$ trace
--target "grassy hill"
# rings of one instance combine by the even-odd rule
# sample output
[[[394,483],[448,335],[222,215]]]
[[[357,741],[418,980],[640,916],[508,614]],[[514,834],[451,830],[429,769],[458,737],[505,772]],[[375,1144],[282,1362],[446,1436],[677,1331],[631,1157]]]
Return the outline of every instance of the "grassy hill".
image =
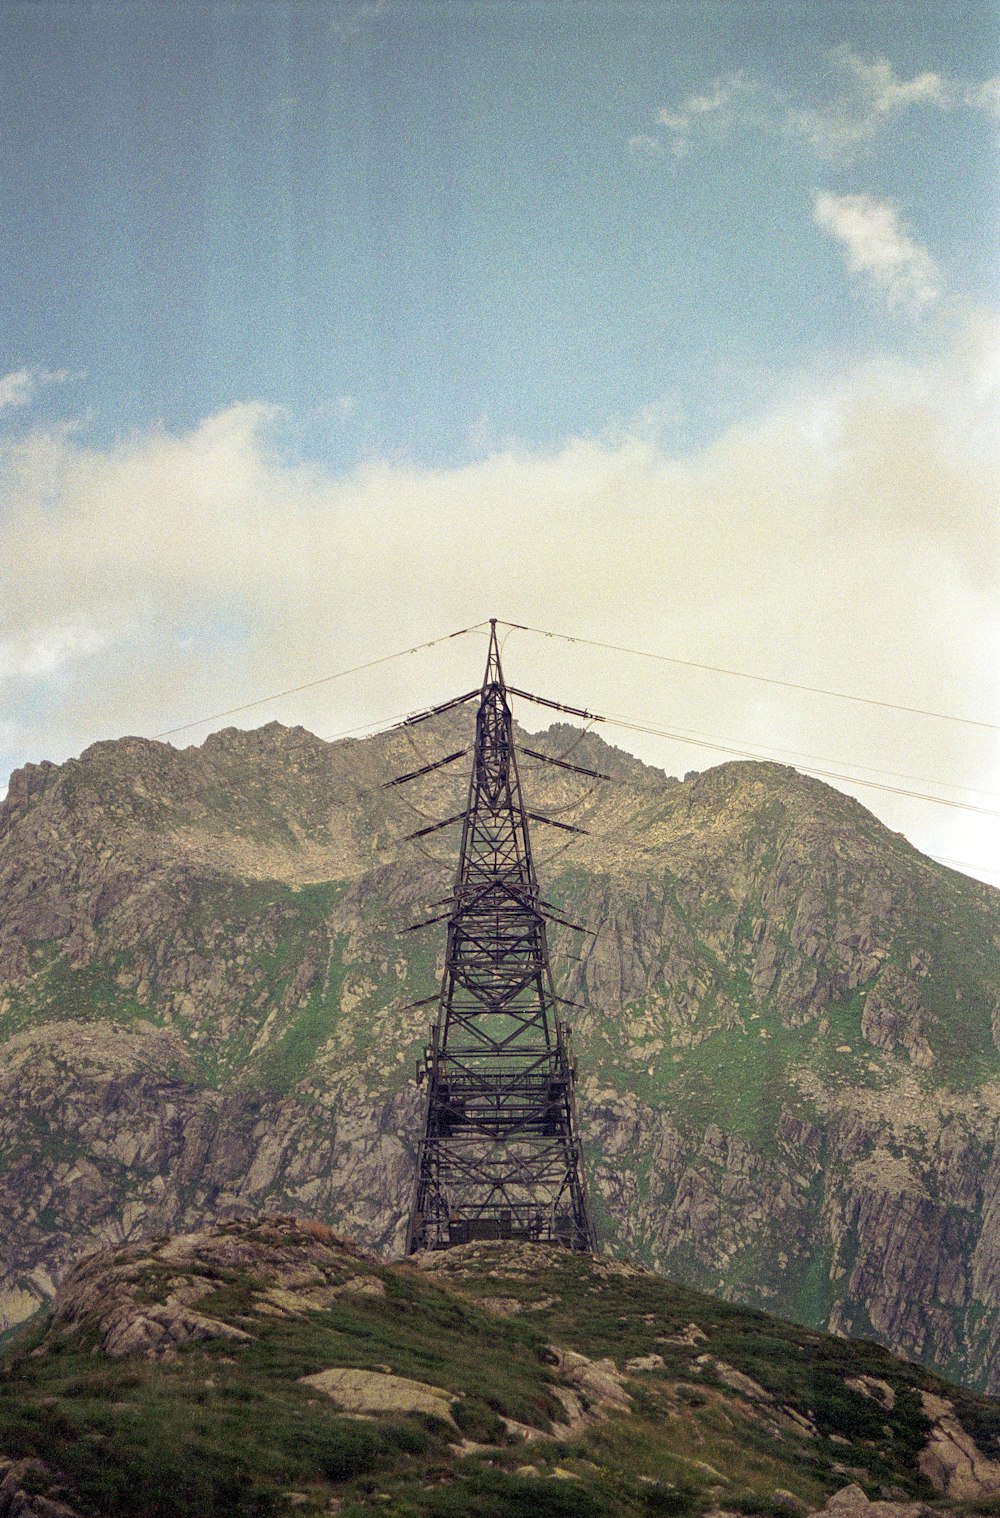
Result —
[[[987,1513],[998,1511],[1000,1403],[947,1384],[877,1346],[832,1338],[717,1300],[622,1263],[528,1245],[474,1244],[392,1266],[364,1254],[315,1223],[274,1216],[92,1256],[70,1272],[49,1315],[25,1331],[0,1363],[0,1465],[7,1491],[64,1507],[6,1507],[0,1480],[0,1510],[55,1518],[66,1509],[89,1518],[258,1518],[281,1514],[461,1518],[729,1513],[787,1518],[823,1508],[831,1495],[853,1485],[871,1499]],[[913,1518],[918,1509],[889,1506],[877,1518]]]

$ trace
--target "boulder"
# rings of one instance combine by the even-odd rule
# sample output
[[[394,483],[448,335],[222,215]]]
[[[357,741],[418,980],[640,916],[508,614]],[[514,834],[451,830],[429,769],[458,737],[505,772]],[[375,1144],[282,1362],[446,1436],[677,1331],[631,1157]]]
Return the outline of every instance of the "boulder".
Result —
[[[458,1430],[450,1408],[458,1397],[441,1388],[409,1378],[363,1369],[332,1368],[301,1378],[301,1383],[312,1387],[328,1396],[347,1412],[368,1415],[418,1412],[435,1416]]]

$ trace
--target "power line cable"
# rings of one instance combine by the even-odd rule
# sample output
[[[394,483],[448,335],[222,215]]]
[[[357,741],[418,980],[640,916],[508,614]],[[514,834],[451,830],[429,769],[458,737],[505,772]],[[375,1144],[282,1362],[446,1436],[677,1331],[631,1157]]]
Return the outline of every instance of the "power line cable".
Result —
[[[810,760],[822,765],[829,762],[797,751],[773,749],[769,752],[733,747],[708,735],[693,734],[688,730],[661,729],[646,723],[632,723],[629,719],[601,716],[594,719],[611,726],[620,726],[655,736],[667,738],[685,745],[706,749],[710,751],[763,762],[782,762],[789,757]],[[324,741],[333,742],[360,732],[373,736],[402,727],[408,714],[404,713],[380,721],[365,723],[324,736]],[[999,815],[993,811],[907,789],[891,787],[850,774],[842,778],[852,783],[886,790],[920,799],[930,799],[976,811],[983,810],[986,815]],[[954,782],[923,779],[923,783],[948,786],[983,796],[992,796],[996,793]],[[567,758],[591,730],[589,722],[580,731],[580,736],[560,757]],[[832,772],[817,769],[811,764],[804,771],[830,779]],[[897,772],[881,770],[874,766],[860,766],[893,777]],[[923,778],[902,775],[897,778]]]
[[[914,790],[810,765],[804,772],[817,777],[878,790],[992,817],[1000,817],[1000,811]],[[609,715],[595,719],[629,730],[666,738],[693,746],[742,758],[774,762],[761,754],[747,749],[734,747],[710,740],[685,737],[680,733],[656,727],[650,724],[633,722],[625,718]]]
[[[605,649],[778,686],[919,715],[929,716],[1000,731],[996,725],[919,709],[727,669],[608,643],[499,620],[501,626],[558,640]],[[391,653],[272,694],[191,721],[153,735],[158,740],[228,717],[427,649],[483,629],[488,625],[483,621],[411,647]],[[737,757],[775,762],[765,754],[705,737],[701,738],[612,714],[602,716],[587,713],[596,721]],[[1000,816],[996,810],[811,765],[807,772],[816,776],[989,816]],[[365,730],[371,735],[388,730],[401,720],[396,718],[384,723],[367,723],[330,735],[329,742]]]
[[[963,871],[977,871],[1000,879],[1000,870],[994,870],[986,866],[966,861],[962,861],[948,858],[942,856],[928,855],[927,857],[947,867]]]
[[[678,742],[744,758],[769,761],[768,756],[746,749],[737,749],[706,737],[698,738],[687,733],[658,728],[648,723],[633,723],[626,719],[594,715],[593,720],[670,739]],[[892,792],[959,808],[985,812],[988,816],[999,814],[945,798],[929,796],[923,793],[886,786],[854,776],[833,776],[831,772],[813,770],[824,778],[840,778],[845,782],[888,790]],[[399,714],[378,724],[367,723],[329,735],[326,741],[334,741],[361,731],[369,731],[372,736],[402,724],[407,714]],[[938,856],[927,855],[936,862],[955,869],[975,871],[1000,877],[1000,873],[980,864]],[[575,750],[592,727],[589,722],[580,731],[579,736],[564,753],[563,757]],[[546,862],[565,852],[572,844],[567,842],[548,856]],[[446,861],[434,858],[421,849],[433,863],[444,865]],[[412,746],[416,748],[411,734],[407,731]],[[966,790],[976,790],[970,787],[957,787]],[[977,790],[977,794],[993,794]]]
[[[316,735],[324,742],[334,742],[360,733],[366,736],[377,736],[389,733],[399,728],[403,728],[407,718],[411,713],[405,712],[389,717],[369,720],[347,729],[340,729],[333,733]]]
[[[272,694],[191,721],[153,735],[153,740],[161,740],[199,726],[241,713],[287,696],[292,695],[418,652],[484,628],[487,623],[481,622],[406,649],[397,651]]]
[[[514,630],[520,630],[548,638],[636,656],[656,661],[718,674],[792,690],[868,705],[898,712],[949,721],[993,731],[1000,731],[1000,724],[927,709],[916,708],[897,703],[751,673],[661,654],[650,650],[638,649],[578,636],[573,636],[524,624],[518,624],[498,619],[498,624]]]
[[[699,742],[682,735],[644,725],[635,725],[638,730],[651,733],[656,736],[675,738],[679,741],[695,743],[699,746],[709,748],[714,751],[732,753],[739,757],[759,759],[764,756],[747,750],[739,750],[720,746],[708,739]],[[958,860],[942,856],[926,855],[926,857],[951,868],[989,874],[1000,880],[1000,870],[994,870],[981,864],[969,861]],[[540,864],[547,863],[562,854],[573,845],[574,839],[559,847],[539,861]],[[445,866],[453,862],[434,857],[417,842],[413,845],[429,860],[438,865]],[[401,724],[407,714],[401,714],[375,730],[377,732],[392,731],[392,726]],[[589,724],[580,730],[580,737],[564,752],[563,757],[576,749],[581,741],[591,730]],[[928,799],[941,801],[948,805],[946,798],[923,797],[921,793],[913,792],[901,792],[919,799]],[[356,728],[330,736],[326,741],[332,741],[360,730]],[[630,725],[622,721],[611,718],[598,717],[594,720],[607,721],[609,725]],[[872,783],[848,776],[845,780],[863,785]],[[417,749],[411,734],[408,730],[406,734],[412,746]],[[366,729],[372,724],[363,724]],[[586,794],[594,794],[593,789]],[[955,802],[955,807],[963,804]],[[414,811],[420,810],[414,807]],[[376,794],[373,790],[372,795]]]
[[[695,746],[706,746],[722,752],[731,752],[740,756],[768,760],[775,756],[774,762],[783,762],[789,759],[806,762],[806,766],[835,764],[839,761],[785,748],[770,747],[769,751],[753,750],[755,751],[725,748],[710,735],[679,729],[669,731],[669,735]],[[969,786],[956,782],[944,781],[886,770],[882,767],[858,763],[855,767],[884,777],[914,781],[919,784],[928,784],[961,790],[1000,801],[996,792]]]
[[[759,751],[730,745],[708,737],[696,738],[679,731],[662,728],[647,722],[637,722],[620,715],[587,713],[591,721],[644,734],[668,739],[686,745],[739,758],[774,763],[773,755],[763,754]],[[899,787],[854,775],[810,765],[802,767],[802,772],[816,777],[894,794],[991,817],[1000,817],[1000,811],[903,787]],[[372,730],[372,737],[377,732],[384,732],[399,724],[396,719]],[[519,692],[524,698],[533,699],[527,692]],[[555,704],[545,701],[540,704],[549,706]]]

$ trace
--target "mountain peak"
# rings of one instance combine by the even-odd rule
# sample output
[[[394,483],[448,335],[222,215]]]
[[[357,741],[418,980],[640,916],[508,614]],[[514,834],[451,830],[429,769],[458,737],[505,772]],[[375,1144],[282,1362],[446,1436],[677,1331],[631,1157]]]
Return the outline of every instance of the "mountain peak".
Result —
[[[533,812],[586,829],[583,836],[532,823],[544,898],[554,909],[549,934],[557,990],[573,1023],[581,1134],[599,1228],[606,1247],[733,1299],[884,1342],[955,1377],[1000,1390],[1000,1258],[996,1222],[1000,1152],[1000,894],[929,862],[852,799],[780,765],[732,762],[678,782],[580,730],[556,723],[521,746],[612,775],[599,783],[522,754],[523,779]],[[0,1145],[0,1211],[12,1222],[0,1244],[0,1326],[20,1322],[51,1294],[51,1280],[82,1251],[269,1208],[311,1215],[383,1252],[399,1247],[423,1099],[413,1081],[440,972],[443,926],[404,931],[440,913],[454,874],[455,830],[404,838],[464,808],[467,759],[388,791],[385,782],[469,746],[470,713],[450,712],[432,726],[335,744],[278,724],[228,731],[189,749],[135,738],[95,745],[76,761],[21,770],[0,813]]]

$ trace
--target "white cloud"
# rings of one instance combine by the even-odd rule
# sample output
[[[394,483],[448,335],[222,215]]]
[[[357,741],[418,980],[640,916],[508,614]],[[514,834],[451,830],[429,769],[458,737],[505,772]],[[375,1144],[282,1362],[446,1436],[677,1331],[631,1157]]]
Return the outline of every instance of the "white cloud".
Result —
[[[661,141],[650,134],[640,133],[631,135],[628,139],[628,145],[630,152],[646,156],[659,157],[663,156],[665,149]]]
[[[670,152],[677,157],[684,156],[688,151],[693,134],[714,125],[727,127],[744,118],[750,100],[758,94],[759,86],[743,71],[738,71],[714,80],[707,90],[690,94],[676,107],[658,111],[656,125],[665,129]],[[630,146],[635,142],[646,143],[659,140],[641,136],[630,140]]]
[[[60,758],[100,736],[158,731],[494,615],[700,660],[900,700],[904,704],[990,717],[1000,640],[996,604],[1000,340],[985,320],[971,321],[951,354],[927,366],[882,365],[800,393],[686,457],[668,453],[653,426],[604,443],[577,437],[549,454],[504,448],[465,466],[438,470],[375,462],[342,477],[282,462],[271,445],[272,408],[238,405],[175,437],[159,432],[105,449],[87,448],[81,439],[42,429],[0,446],[0,630],[7,672],[34,678],[16,705],[22,730],[9,760]],[[972,731],[756,691],[514,635],[506,652],[511,680],[560,699],[730,739],[997,789],[986,744]],[[398,662],[247,714],[245,722],[300,721],[326,735],[413,709],[475,683],[480,652],[460,639],[438,654]],[[983,817],[962,837],[963,815],[863,793],[891,822],[952,859],[981,858]],[[696,750],[646,750],[648,756],[681,771],[713,762]],[[176,741],[201,741],[203,728]]]
[[[11,637],[0,639],[0,680],[29,680],[50,675],[62,666],[74,660],[86,657],[100,649],[105,641],[103,635],[95,629],[85,625],[71,624],[66,626],[53,625],[37,632],[21,632]]]
[[[889,60],[881,56],[867,61],[843,46],[829,54],[835,82],[826,99],[793,100],[743,69],[717,79],[704,91],[692,93],[677,105],[661,109],[655,118],[660,135],[636,134],[629,139],[630,150],[653,154],[656,144],[679,157],[686,156],[701,135],[748,128],[773,136],[784,135],[803,141],[823,160],[840,165],[850,164],[871,148],[881,132],[893,121],[909,111],[931,108],[945,112],[962,106],[1000,117],[1000,77],[980,82],[963,82],[933,70],[923,70],[908,78],[900,77]]]
[[[330,398],[317,404],[308,414],[308,421],[317,421],[332,420],[340,422],[346,422],[354,415],[356,404],[354,397],[348,394],[342,394]]]
[[[1000,120],[1000,75],[978,84],[967,86],[964,95],[965,103],[975,109],[979,109]]]
[[[863,276],[877,287],[892,307],[902,307],[914,314],[919,314],[942,294],[940,273],[931,255],[914,241],[900,224],[898,209],[894,205],[864,193],[843,195],[817,191],[814,198],[814,220],[818,226],[842,244],[850,271]]]
[[[907,81],[899,78],[888,60],[881,57],[869,63],[845,48],[839,50],[835,56],[840,67],[858,81],[862,94],[868,101],[871,109],[881,115],[916,104],[933,104],[943,107],[950,103],[951,87],[941,74],[935,71],[923,71]]]
[[[953,84],[935,71],[924,71],[907,80],[899,78],[885,57],[866,62],[846,48],[835,50],[833,61],[841,81],[841,87],[832,100],[822,105],[790,109],[785,120],[787,130],[806,139],[821,156],[835,162],[851,162],[871,144],[893,117],[915,107],[933,106],[943,110],[951,106],[957,96]]]
[[[23,367],[0,378],[0,410],[28,405],[32,402],[41,386],[54,383],[62,383],[70,378],[69,372],[65,370],[53,371]]]
[[[35,380],[31,369],[24,368],[11,372],[0,378],[0,409],[25,405],[30,402],[35,391]]]

